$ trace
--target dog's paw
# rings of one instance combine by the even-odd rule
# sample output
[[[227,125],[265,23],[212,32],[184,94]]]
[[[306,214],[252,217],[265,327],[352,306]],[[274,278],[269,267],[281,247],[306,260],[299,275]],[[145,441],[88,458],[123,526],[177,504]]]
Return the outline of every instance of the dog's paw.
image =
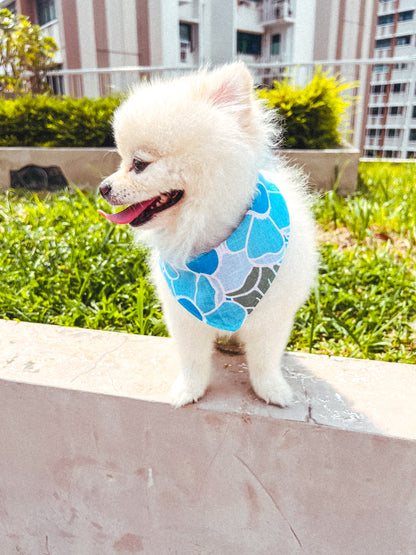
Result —
[[[266,376],[257,376],[257,379],[252,381],[253,388],[257,395],[267,403],[279,406],[283,408],[292,405],[294,398],[293,390],[280,373]]]
[[[177,408],[190,403],[198,401],[205,393],[206,386],[196,380],[186,379],[184,375],[180,374],[172,386],[170,393],[172,405]]]

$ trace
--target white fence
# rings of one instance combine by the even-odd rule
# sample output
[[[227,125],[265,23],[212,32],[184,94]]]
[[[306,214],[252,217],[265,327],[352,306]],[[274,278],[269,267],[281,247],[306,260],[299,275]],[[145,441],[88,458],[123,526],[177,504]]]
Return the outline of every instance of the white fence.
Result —
[[[397,58],[379,57],[375,59],[326,60],[304,64],[266,63],[247,63],[259,85],[272,86],[274,80],[280,80],[286,75],[301,85],[311,79],[318,66],[331,73],[338,73],[346,82],[354,84],[346,93],[357,97],[356,105],[349,115],[349,126],[348,141],[368,156],[399,158],[407,158],[416,156],[416,58]],[[109,95],[128,89],[139,82],[161,76],[166,77],[183,74],[197,68],[188,66],[164,67],[138,67],[98,68],[83,70],[65,70],[50,72],[48,78],[51,85],[57,94],[67,94],[75,97]]]

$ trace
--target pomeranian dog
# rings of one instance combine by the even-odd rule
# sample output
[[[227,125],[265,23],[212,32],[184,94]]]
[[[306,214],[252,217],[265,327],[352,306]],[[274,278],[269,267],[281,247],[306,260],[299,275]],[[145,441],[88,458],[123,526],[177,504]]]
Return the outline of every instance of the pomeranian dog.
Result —
[[[206,391],[210,378],[213,346],[217,336],[237,334],[245,346],[251,384],[257,395],[265,401],[283,407],[291,405],[293,394],[281,371],[281,359],[293,325],[295,314],[308,295],[316,274],[317,258],[314,242],[314,229],[303,175],[275,157],[271,149],[276,139],[276,126],[254,95],[252,78],[244,63],[234,63],[212,71],[204,70],[172,80],[140,84],[116,111],[113,124],[116,143],[122,161],[119,169],[99,185],[100,194],[112,206],[129,205],[117,214],[100,213],[115,224],[129,224],[138,235],[154,252],[153,275],[162,303],[168,328],[178,348],[182,369],[172,388],[172,403],[177,406],[197,401]]]

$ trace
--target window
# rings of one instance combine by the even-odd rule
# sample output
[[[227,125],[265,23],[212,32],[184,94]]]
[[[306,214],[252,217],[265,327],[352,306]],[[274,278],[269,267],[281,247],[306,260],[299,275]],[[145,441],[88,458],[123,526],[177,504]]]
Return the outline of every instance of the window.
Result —
[[[392,38],[386,38],[384,39],[382,39],[376,40],[376,49],[389,48],[391,47]]]
[[[384,64],[378,64],[374,66],[374,71],[377,72],[388,72],[389,66]]]
[[[412,118],[416,118],[416,106],[413,106],[412,114]]]
[[[387,89],[387,85],[375,85],[371,87],[371,93],[376,94],[385,93]]]
[[[381,136],[381,129],[370,128],[369,130],[368,128],[366,132],[367,136],[372,137]]]
[[[402,36],[396,37],[396,46],[398,46],[409,45],[411,41],[411,36],[409,35],[404,35],[406,36]]]
[[[281,36],[280,34],[276,34],[272,36],[271,47],[271,55],[279,55],[280,53],[280,48]]]
[[[391,138],[396,137],[400,137],[400,129],[388,129],[387,132],[387,136]]]
[[[407,154],[407,159],[414,159],[416,156],[416,152],[412,151],[408,151]]]
[[[391,115],[402,115],[403,113],[403,106],[392,106],[391,108],[390,106],[389,113]]]
[[[256,34],[237,31],[237,52],[241,54],[245,54],[254,55],[258,56],[261,55],[261,48],[262,34]]]
[[[391,88],[392,92],[395,93],[402,93],[406,91],[406,83],[394,83]]]
[[[368,108],[368,114],[374,116],[383,115],[385,110],[385,108],[383,107],[370,107],[372,108]]]
[[[56,19],[55,0],[36,0],[37,15],[38,19],[38,24],[42,26]]]
[[[416,129],[410,129],[409,136],[409,140],[412,141],[416,141]]]
[[[413,18],[414,10],[407,10],[409,11],[400,12],[399,15],[399,21],[405,21],[412,20]]]
[[[193,46],[192,35],[192,24],[181,22],[179,23],[180,41],[181,43],[185,43],[189,45],[192,51]]]
[[[383,15],[378,17],[378,25],[383,25],[392,24],[394,21],[394,14],[386,14],[388,15]]]
[[[394,69],[397,70],[403,70],[408,68],[408,64],[406,63],[395,63],[393,66]]]
[[[48,75],[46,78],[49,86],[50,86],[52,90],[55,95],[64,95],[65,89],[64,90],[64,85],[63,76],[61,75]],[[55,69],[59,70],[62,70],[62,64],[58,64],[57,68]]]

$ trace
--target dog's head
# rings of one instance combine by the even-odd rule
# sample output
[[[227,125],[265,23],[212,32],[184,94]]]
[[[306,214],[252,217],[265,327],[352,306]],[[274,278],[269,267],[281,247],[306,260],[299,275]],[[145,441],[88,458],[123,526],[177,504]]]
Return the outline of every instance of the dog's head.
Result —
[[[179,253],[183,259],[198,254],[217,245],[237,226],[252,199],[260,152],[264,144],[265,127],[253,96],[253,81],[244,64],[236,63],[211,72],[203,71],[173,80],[140,85],[115,113],[114,122],[115,139],[122,161],[119,170],[103,181],[100,186],[101,195],[113,206],[129,205],[124,211],[111,215],[100,212],[111,221],[154,232],[158,249]]]

